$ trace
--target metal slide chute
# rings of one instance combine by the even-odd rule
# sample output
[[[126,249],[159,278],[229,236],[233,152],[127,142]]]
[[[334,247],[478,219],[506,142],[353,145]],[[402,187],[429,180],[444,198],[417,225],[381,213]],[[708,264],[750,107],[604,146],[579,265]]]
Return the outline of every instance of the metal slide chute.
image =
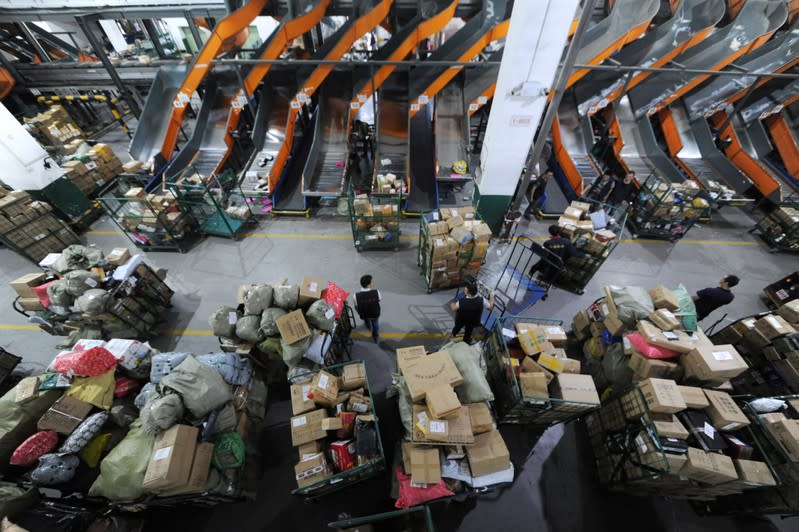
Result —
[[[762,123],[767,130],[770,137],[782,161],[786,171],[796,180],[799,176],[799,140],[794,129],[791,126],[785,110],[781,111],[766,118]]]
[[[748,0],[734,21],[726,26],[713,32],[701,42],[675,58],[674,62],[687,69],[720,70],[739,58],[763,45],[785,21],[787,17],[787,6],[780,0]],[[711,74],[687,74],[676,72],[659,72],[648,77],[636,87],[628,92],[637,116],[651,115],[686,94],[708,78]]]
[[[660,0],[618,0],[614,3],[609,15],[585,31],[580,44],[580,50],[576,59],[576,64],[587,65],[598,65],[629,43],[637,39],[644,33],[660,7]],[[579,69],[572,72],[566,84],[567,88],[573,85],[590,71],[586,69]]]
[[[627,45],[613,57],[613,61],[625,66],[643,66],[657,68],[662,67],[677,56],[704,40],[714,29],[725,13],[725,0],[682,0],[674,11],[673,16],[640,38]],[[631,72],[628,76],[621,72],[595,70],[583,77],[575,86],[580,114],[593,114],[621,96],[624,91],[632,89],[652,73],[645,71]]]
[[[553,155],[575,194],[582,194],[585,184],[591,182],[601,174],[599,165],[591,153],[594,142],[591,124],[587,116],[579,114],[572,93],[563,96],[552,129]]]
[[[354,15],[328,39],[314,55],[314,59],[327,60],[337,60],[350,50],[356,40],[380,24],[387,15],[393,0],[358,0],[353,4]],[[299,73],[298,77],[302,80],[296,95],[291,101],[285,132],[285,139],[272,164],[267,177],[269,192],[274,193],[292,151],[296,120],[300,111],[316,92],[333,69],[333,64],[320,64],[308,71]]]
[[[447,180],[451,178],[453,164],[458,161],[469,161],[468,143],[469,137],[469,123],[464,100],[464,77],[462,73],[454,78],[436,97],[434,116],[435,162],[437,180]],[[457,179],[465,179],[458,175]],[[471,175],[470,171],[467,175]]]
[[[377,190],[377,176],[381,174],[385,175],[389,173],[406,182],[409,174],[408,141],[408,129],[409,125],[408,114],[409,105],[408,98],[408,71],[396,71],[389,76],[380,89],[378,99],[380,103],[376,120],[376,138],[375,161],[373,179],[373,189]]]

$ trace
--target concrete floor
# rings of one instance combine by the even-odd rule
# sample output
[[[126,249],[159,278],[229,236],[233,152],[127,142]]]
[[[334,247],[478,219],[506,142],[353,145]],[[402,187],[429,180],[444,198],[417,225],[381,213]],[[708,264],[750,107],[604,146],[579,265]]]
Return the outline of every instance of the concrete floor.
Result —
[[[455,290],[428,293],[416,263],[418,226],[414,220],[403,223],[402,249],[397,252],[355,252],[347,219],[324,213],[309,220],[303,218],[266,220],[240,242],[213,237],[205,239],[187,253],[144,253],[146,262],[169,270],[167,282],[175,290],[174,305],[162,328],[166,331],[151,343],[159,349],[201,353],[217,350],[217,339],[211,336],[206,318],[217,306],[233,303],[238,284],[286,279],[298,282],[304,273],[332,280],[353,291],[361,274],[371,273],[384,298],[381,324],[383,343],[371,344],[363,327],[358,327],[353,357],[367,359],[370,379],[377,395],[381,397],[395,366],[394,348],[422,343],[433,349],[443,342],[453,320],[447,308]],[[505,530],[626,530],[643,526],[650,530],[798,530],[799,520],[748,520],[699,516],[685,503],[653,498],[635,499],[604,492],[596,482],[590,450],[578,425],[556,426],[540,436],[522,427],[502,427],[518,474],[514,484],[502,493],[471,500],[433,505],[439,530],[482,531],[493,525]],[[623,241],[580,297],[557,289],[525,314],[569,322],[574,313],[600,296],[603,284],[654,286],[683,284],[691,290],[715,285],[723,274],[734,273],[742,278],[733,303],[705,320],[708,326],[726,311],[732,319],[763,310],[762,288],[797,269],[796,255],[770,254],[757,238],[747,233],[756,218],[739,209],[723,210],[710,225],[694,227],[680,243]],[[290,495],[295,454],[287,436],[288,402],[271,403],[264,443],[267,459],[257,502],[200,510],[176,510],[153,514],[147,529],[161,530],[180,525],[196,530],[322,530],[343,511],[356,516],[391,510],[386,475],[308,506]],[[0,249],[0,301],[8,302],[0,314],[0,345],[25,358],[25,364],[40,366],[52,360],[58,338],[28,328],[24,318],[9,307],[14,294],[7,282],[36,269],[35,265],[5,249]],[[137,251],[109,219],[101,218],[85,236],[85,241],[107,250],[121,245]],[[399,435],[399,422],[394,400],[379,399],[378,407],[386,450]],[[522,224],[518,233],[543,237],[547,223]],[[492,246],[489,262],[498,263],[508,255],[508,244]]]

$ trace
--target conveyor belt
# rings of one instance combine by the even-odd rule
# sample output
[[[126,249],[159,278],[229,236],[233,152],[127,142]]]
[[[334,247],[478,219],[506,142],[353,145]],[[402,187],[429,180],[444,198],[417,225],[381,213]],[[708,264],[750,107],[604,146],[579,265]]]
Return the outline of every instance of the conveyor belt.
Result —
[[[448,178],[452,173],[451,168],[455,161],[468,161],[468,145],[469,133],[468,116],[465,109],[464,98],[463,75],[458,75],[436,96],[434,128],[437,176]]]
[[[391,173],[406,182],[409,174],[408,165],[408,151],[409,147],[408,136],[408,75],[406,71],[395,71],[384,83],[379,92],[379,99],[378,114],[376,118],[376,143],[374,176]]]
[[[724,181],[718,173],[715,168],[706,162],[701,151],[694,135],[694,131],[688,119],[685,107],[681,103],[673,105],[670,109],[672,118],[674,122],[676,133],[679,137],[681,148],[676,156],[687,168],[693,178],[703,181],[707,179],[718,181]]]
[[[151,85],[144,107],[129,148],[130,155],[135,159],[143,162],[147,162],[154,158],[161,150],[161,141],[169,124],[169,110],[186,74],[187,65],[177,65],[175,66],[163,67],[159,69]]]
[[[409,152],[409,163],[411,180],[405,210],[411,212],[426,212],[438,207],[438,190],[435,173],[435,147],[432,122],[433,106],[427,105],[410,119],[409,130],[410,147]]]
[[[590,152],[593,145],[593,137],[590,122],[588,118],[578,113],[573,98],[567,96],[562,99],[557,116],[561,143],[571,159],[580,177],[584,183],[590,183],[600,175],[600,169]]]
[[[780,169],[773,164],[769,157],[774,150],[762,121],[753,121],[748,124],[744,124],[743,120],[737,115],[733,117],[732,124],[742,148],[755,160],[759,163],[760,167],[773,179],[778,183],[783,191],[795,189],[794,183],[785,178]]]

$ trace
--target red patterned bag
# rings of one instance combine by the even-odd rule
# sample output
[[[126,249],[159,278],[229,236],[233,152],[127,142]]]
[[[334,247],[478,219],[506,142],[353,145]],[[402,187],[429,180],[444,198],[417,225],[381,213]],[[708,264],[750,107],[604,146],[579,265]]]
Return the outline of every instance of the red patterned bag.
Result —
[[[645,357],[651,359],[668,359],[678,357],[681,353],[669,349],[651,344],[647,342],[640,333],[636,332],[626,336],[635,350]]]
[[[322,299],[333,307],[336,312],[336,318],[340,318],[346,300],[349,295],[343,288],[332,282],[328,282],[328,285],[323,294]]]
[[[26,466],[32,464],[41,456],[48,453],[54,449],[58,442],[58,435],[56,431],[50,430],[35,433],[18,446],[10,458],[9,464],[19,466]]]
[[[77,376],[96,376],[107,372],[115,368],[117,361],[113,354],[102,347],[94,347],[87,350],[81,351],[77,351],[57,357],[53,365],[54,369],[60,373],[70,373]]]
[[[116,378],[114,396],[116,398],[120,398],[124,397],[128,395],[133,391],[137,390],[140,385],[140,381],[129,377],[124,376],[120,376]]]
[[[41,303],[45,308],[49,308],[51,304],[50,298],[47,291],[48,287],[58,282],[58,278],[52,281],[32,288],[32,290]]]
[[[411,484],[411,476],[403,473],[401,468],[396,468],[396,474],[399,484],[399,495],[395,503],[395,508],[407,508],[445,497],[454,495],[455,494],[448,488],[442,478],[437,484],[429,484],[424,487],[416,487]]]

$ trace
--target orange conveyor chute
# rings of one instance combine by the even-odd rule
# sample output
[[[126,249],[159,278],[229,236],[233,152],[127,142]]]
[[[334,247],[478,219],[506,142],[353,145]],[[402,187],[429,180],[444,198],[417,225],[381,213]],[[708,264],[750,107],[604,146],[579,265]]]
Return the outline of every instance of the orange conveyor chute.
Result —
[[[779,154],[788,173],[794,176],[799,176],[799,146],[792,130],[785,120],[781,112],[768,117],[763,121],[769,132],[772,140]]]
[[[496,88],[497,84],[498,83],[494,82],[481,93],[475,101],[470,102],[468,112],[469,116],[471,116],[479,110],[484,104],[479,103],[482,98],[486,99],[481,101],[487,102],[493,98]]]
[[[10,93],[13,88],[15,84],[15,80],[8,70],[4,68],[0,68],[0,100],[4,99]]]
[[[572,188],[579,197],[583,192],[583,180],[571,157],[562,144],[560,133],[560,126],[556,116],[552,126],[551,133],[553,144],[553,151],[558,164],[566,176]]]
[[[456,59],[456,61],[464,62],[473,60],[481,51],[493,41],[506,37],[509,28],[510,18],[507,18],[494,26]],[[462,67],[452,67],[447,69],[433,82],[423,90],[419,98],[412,102],[409,117],[413,117],[425,104],[420,101],[421,97],[424,96],[430,101],[462,70]]]
[[[454,15],[459,0],[453,0],[447,8],[435,16],[419,24],[415,31],[407,37],[387,59],[389,61],[400,61],[405,59],[416,47],[422,41],[444,28]],[[367,84],[352,100],[351,113],[357,113],[361,102],[372,96],[373,91],[377,91],[383,83],[396,68],[396,65],[382,65],[374,74],[372,83]]]
[[[303,14],[280,25],[276,30],[277,34],[271,37],[268,45],[257,59],[263,60],[276,59],[283,53],[293,40],[309,31],[320,22],[331,0],[320,0],[314,8]],[[227,149],[221,160],[217,164],[215,173],[219,173],[232,152],[233,144],[233,138],[232,134],[238,127],[244,105],[237,105],[232,107],[229,115],[225,140]],[[258,86],[271,69],[272,65],[267,63],[254,65],[243,82],[244,97],[251,98]]]
[[[672,160],[678,165],[680,169],[694,180],[697,180],[698,176],[678,156],[683,147],[682,141],[670,108],[668,107],[662,109],[658,112],[658,116],[668,153]]]
[[[284,142],[281,146],[270,170],[268,178],[269,191],[273,193],[292,149],[296,118],[303,105],[308,101],[335,66],[327,63],[317,66],[303,84],[298,93],[291,101]],[[333,60],[339,59],[349,50],[358,38],[380,24],[388,14],[394,0],[382,0],[378,5],[355,21],[325,57],[324,59]]]
[[[269,0],[252,0],[245,5],[218,22],[187,75],[176,96],[172,109],[169,122],[162,145],[161,153],[165,160],[169,160],[175,148],[179,131],[182,124],[186,108],[192,96],[211,68],[211,63],[224,49],[230,43],[236,40],[241,32],[259,15]]]
[[[776,194],[780,195],[780,185],[741,145],[731,121],[728,121],[726,126],[719,133],[719,138],[729,142],[723,148],[725,155],[749,178],[764,197],[770,198]],[[723,124],[727,117],[726,113],[718,112],[711,117],[710,121],[713,126],[717,128]]]

